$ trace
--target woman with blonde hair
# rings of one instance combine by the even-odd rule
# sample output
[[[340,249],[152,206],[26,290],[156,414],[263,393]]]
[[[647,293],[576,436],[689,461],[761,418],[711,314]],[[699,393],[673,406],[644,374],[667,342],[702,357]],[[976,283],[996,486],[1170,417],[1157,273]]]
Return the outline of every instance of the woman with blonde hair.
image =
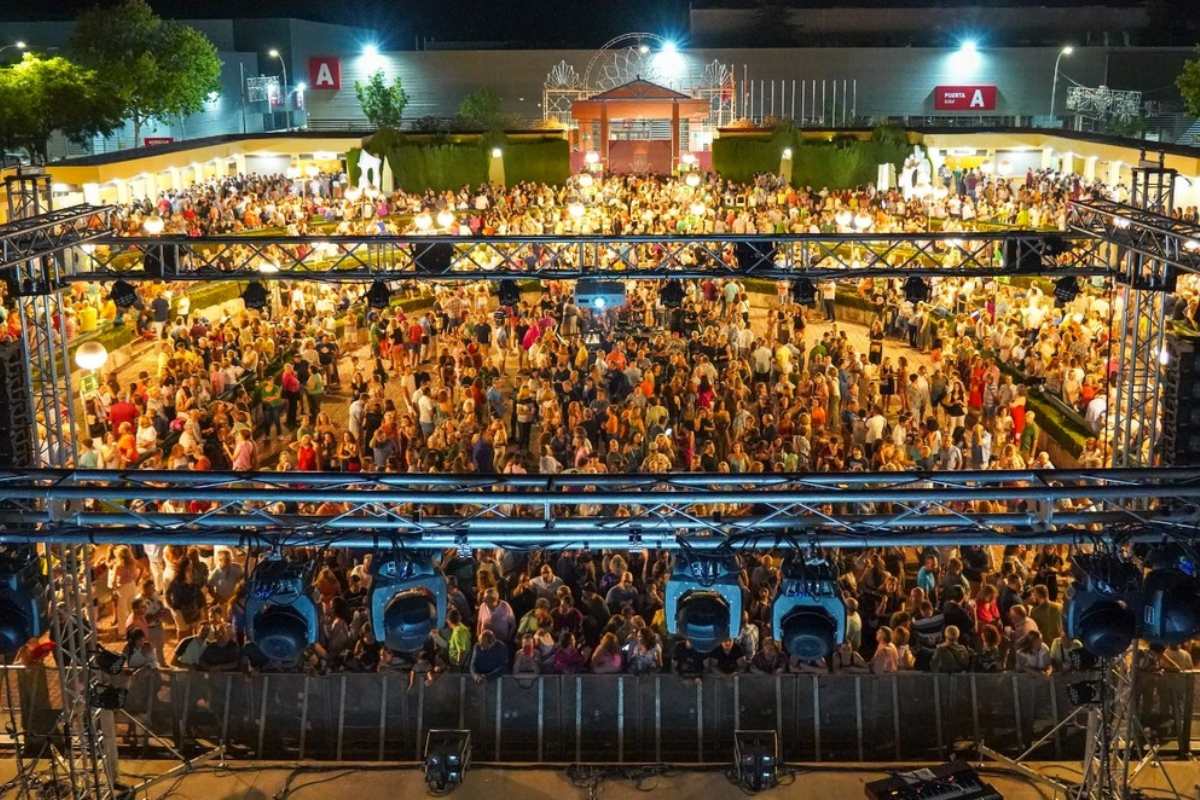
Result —
[[[108,585],[113,594],[113,603],[115,627],[122,638],[126,635],[127,622],[132,608],[132,602],[137,592],[141,574],[141,570],[134,558],[129,546],[120,545],[114,548],[108,564]]]

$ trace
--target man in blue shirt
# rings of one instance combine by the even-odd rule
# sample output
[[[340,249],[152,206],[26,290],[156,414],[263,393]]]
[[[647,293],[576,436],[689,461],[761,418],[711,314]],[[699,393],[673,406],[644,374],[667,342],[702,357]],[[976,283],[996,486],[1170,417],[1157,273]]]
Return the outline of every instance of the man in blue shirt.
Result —
[[[933,555],[927,555],[924,564],[918,571],[916,579],[917,585],[925,591],[927,597],[932,601],[935,596],[939,574],[937,557]]]

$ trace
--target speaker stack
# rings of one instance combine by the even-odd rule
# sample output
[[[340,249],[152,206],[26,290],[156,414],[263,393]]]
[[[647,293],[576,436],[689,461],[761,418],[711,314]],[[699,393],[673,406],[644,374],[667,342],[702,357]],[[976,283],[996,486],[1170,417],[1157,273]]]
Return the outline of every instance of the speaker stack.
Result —
[[[1165,466],[1194,466],[1200,464],[1200,337],[1168,333],[1166,346],[1168,355],[1163,384],[1162,446],[1163,461]]]
[[[15,340],[0,343],[0,468],[16,468],[32,466],[34,461],[33,418],[30,387],[27,383],[20,342]]]

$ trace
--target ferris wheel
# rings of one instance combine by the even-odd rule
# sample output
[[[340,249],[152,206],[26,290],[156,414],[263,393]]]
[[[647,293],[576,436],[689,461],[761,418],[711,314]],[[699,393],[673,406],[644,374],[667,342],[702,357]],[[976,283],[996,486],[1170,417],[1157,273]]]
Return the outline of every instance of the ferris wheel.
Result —
[[[657,34],[644,32],[631,32],[614,37],[600,47],[589,61],[582,79],[582,85],[593,92],[600,93],[639,78],[675,89],[686,89],[689,83],[684,61],[673,42]]]

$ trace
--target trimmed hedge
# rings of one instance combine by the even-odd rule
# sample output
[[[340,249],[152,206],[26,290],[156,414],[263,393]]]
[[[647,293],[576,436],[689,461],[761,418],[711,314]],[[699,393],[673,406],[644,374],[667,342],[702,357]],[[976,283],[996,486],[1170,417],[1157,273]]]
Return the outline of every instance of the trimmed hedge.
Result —
[[[570,174],[570,159],[569,142],[564,139],[550,139],[537,141],[508,141],[502,145],[505,179],[508,184],[523,182],[537,182],[555,185],[560,185],[566,181]]]
[[[713,140],[713,167],[723,177],[740,182],[749,182],[758,174],[778,172],[783,149],[792,148],[792,185],[796,187],[811,186],[835,189],[850,188],[876,182],[878,164],[891,163],[899,167],[909,152],[908,144],[900,137],[888,134],[873,135],[869,140],[849,137],[827,142],[812,142],[797,131],[782,127],[774,132],[729,135]]]

